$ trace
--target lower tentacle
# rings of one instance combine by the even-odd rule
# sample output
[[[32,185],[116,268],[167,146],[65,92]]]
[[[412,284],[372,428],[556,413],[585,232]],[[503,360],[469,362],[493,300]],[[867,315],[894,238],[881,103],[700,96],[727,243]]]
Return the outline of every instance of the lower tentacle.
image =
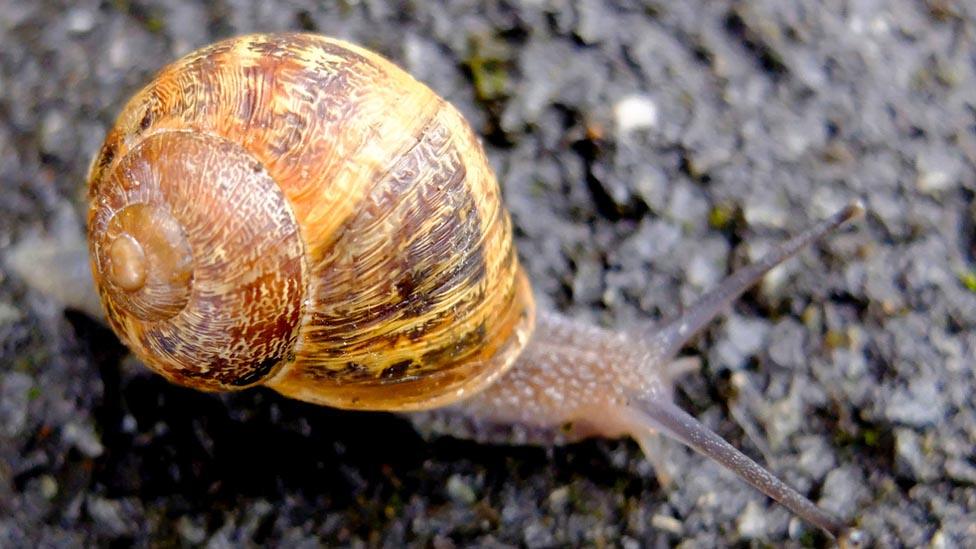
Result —
[[[863,543],[863,534],[822,509],[730,444],[683,410],[668,400],[652,400],[635,398],[623,413],[627,416],[632,430],[631,434],[641,445],[645,452],[653,451],[653,446],[645,446],[644,441],[653,441],[651,433],[661,433],[679,441],[728,469],[753,486],[789,509],[800,517],[824,530],[844,546],[856,546]],[[658,459],[649,455],[648,459]]]

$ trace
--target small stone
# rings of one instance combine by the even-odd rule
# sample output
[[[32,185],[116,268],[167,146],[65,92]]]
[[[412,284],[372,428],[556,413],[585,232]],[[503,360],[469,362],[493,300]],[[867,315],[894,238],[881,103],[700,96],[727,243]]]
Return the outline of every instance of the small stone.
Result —
[[[613,164],[602,162],[596,162],[591,167],[591,171],[595,181],[602,189],[607,197],[613,205],[615,209],[622,211],[628,208],[633,196],[633,191],[630,177],[623,177],[616,170]]]
[[[738,530],[740,535],[747,539],[753,539],[760,538],[765,535],[767,531],[766,510],[754,501],[749,501],[737,521]]]
[[[127,515],[127,509],[123,509],[123,502],[95,496],[90,496],[87,501],[86,507],[89,515],[95,523],[95,527],[112,537],[119,537],[130,534],[135,531],[135,526]]]
[[[558,512],[564,509],[569,500],[570,491],[568,486],[563,486],[552,491],[548,497],[548,503],[551,509]]]
[[[798,368],[806,363],[808,358],[804,348],[804,343],[807,330],[798,322],[792,319],[784,319],[773,326],[769,338],[768,354],[772,361],[782,367],[789,368]]]
[[[740,351],[745,354],[754,354],[762,348],[766,335],[769,330],[769,326],[766,321],[758,319],[751,319],[737,315],[734,315],[726,325],[726,331],[728,336],[735,344]]]
[[[59,489],[58,483],[54,477],[50,475],[42,475],[39,479],[40,492],[45,499],[50,500],[54,498],[57,494]]]
[[[210,536],[206,543],[207,549],[232,549],[237,546],[232,541],[235,526],[234,522],[231,520],[225,523],[222,527]]]
[[[10,437],[14,437],[20,434],[26,426],[27,414],[30,397],[30,391],[34,384],[33,379],[26,374],[19,372],[7,372],[0,382],[0,434]]]
[[[68,123],[64,114],[57,110],[51,109],[45,115],[41,122],[40,133],[41,147],[46,153],[55,154],[63,153],[71,148],[68,142],[72,137],[68,129]]]
[[[864,353],[858,350],[852,350],[837,348],[832,350],[833,361],[844,374],[845,377],[852,380],[861,379],[866,375],[867,369],[867,362]]]
[[[606,9],[606,3],[599,0],[580,0],[577,5],[578,15],[578,23],[576,27],[576,34],[585,43],[592,44],[604,41],[608,36],[612,36],[615,30],[614,14]]]
[[[904,307],[905,296],[897,280],[897,259],[894,254],[886,253],[881,253],[868,260],[865,267],[864,292],[871,301],[878,304],[880,308],[890,314]]]
[[[914,430],[906,428],[895,429],[895,443],[896,465],[900,473],[918,479],[924,479],[931,478],[934,472],[932,466],[927,463],[922,451],[920,437]]]
[[[574,276],[572,289],[574,302],[579,303],[593,303],[598,301],[603,293],[603,283],[602,278],[603,270],[603,266],[599,259],[595,257],[584,256],[577,259],[577,265],[576,272]]]
[[[781,447],[787,439],[797,432],[803,429],[805,417],[801,400],[802,388],[805,384],[802,378],[796,378],[789,391],[785,396],[770,403],[765,413],[766,429],[768,433],[769,443],[774,447]]]
[[[0,262],[7,271],[16,275],[32,289],[67,307],[84,311],[94,318],[101,318],[104,313],[94,285],[89,263],[87,243],[84,237],[83,223],[79,221],[69,202],[58,202],[50,233],[42,236],[36,233],[29,233],[6,249],[0,249]]]
[[[203,526],[194,522],[190,517],[183,515],[177,520],[176,525],[177,531],[183,540],[189,544],[194,545],[200,545],[206,538],[207,531]]]
[[[761,226],[765,226],[777,228],[785,228],[789,220],[789,214],[787,209],[762,196],[753,195],[752,199],[745,201],[743,208],[743,215],[745,220],[750,227]]]
[[[697,253],[688,264],[686,281],[699,288],[708,287],[712,286],[719,277],[720,279],[719,270],[707,257]]]
[[[697,179],[706,176],[712,171],[727,163],[731,158],[731,151],[733,147],[728,147],[723,144],[716,145],[708,144],[697,146],[689,150],[688,162],[687,167],[691,176]]]
[[[860,505],[867,495],[867,490],[863,482],[864,477],[862,472],[852,466],[841,466],[828,474],[824,482],[821,496],[818,504],[825,509],[844,519],[849,519],[856,516]]]
[[[447,492],[449,497],[453,500],[457,502],[470,505],[474,503],[477,499],[476,493],[470,485],[458,474],[454,474],[447,480]]]
[[[637,195],[651,211],[658,212],[666,205],[670,187],[670,183],[664,171],[659,167],[649,164],[643,164],[636,167],[632,177],[632,183],[636,191]]]
[[[729,250],[727,242],[723,239],[705,239],[695,251],[686,268],[686,281],[700,289],[708,289],[714,287],[721,279],[727,267],[726,260]]]
[[[775,301],[782,298],[790,274],[796,267],[793,259],[780,264],[773,268],[763,276],[759,284],[760,293],[766,301]],[[757,261],[768,254],[776,247],[777,243],[760,240],[744,243],[749,260],[753,262]]]
[[[656,514],[651,517],[651,523],[654,528],[672,533],[680,536],[683,532],[683,524],[677,519],[668,515]]]
[[[823,478],[831,470],[836,466],[836,460],[833,451],[824,438],[817,436],[803,437],[796,442],[801,451],[799,459],[799,466],[809,475],[813,478],[819,480]]]
[[[839,211],[851,202],[850,198],[841,194],[827,186],[817,188],[814,192],[809,204],[809,210],[814,217],[820,219],[826,218]]]
[[[17,321],[22,317],[20,311],[15,307],[5,302],[0,302],[0,327]]]
[[[976,468],[966,460],[960,459],[949,459],[945,465],[945,470],[949,478],[963,483],[976,484]]]
[[[534,548],[539,547],[551,547],[555,545],[555,540],[551,531],[541,520],[534,520],[525,527],[523,534],[523,541],[526,546]]]
[[[802,128],[796,125],[789,124],[781,134],[782,142],[785,148],[790,154],[790,158],[794,158],[798,157],[809,148],[810,144],[811,138],[808,132],[810,128]]]
[[[749,358],[757,354],[762,347],[770,328],[768,323],[763,320],[746,318],[732,313],[723,326],[724,336],[711,352],[713,363],[735,370],[741,369]]]
[[[99,457],[104,451],[104,447],[98,439],[90,425],[82,425],[75,422],[71,422],[66,425],[62,432],[62,437],[65,442],[75,447],[85,456],[91,458]]]
[[[671,253],[680,242],[681,233],[679,228],[662,220],[648,220],[644,219],[634,234],[622,242],[618,249],[611,253],[618,263],[626,264],[627,261],[634,260],[650,263],[663,259]]]
[[[883,191],[878,191],[869,197],[867,210],[873,219],[880,221],[886,230],[896,236],[904,236],[909,233],[909,229],[905,214],[908,209],[907,201],[903,196]]]
[[[640,549],[642,546],[640,542],[635,539],[628,536],[623,536],[621,539],[621,547],[624,549]]]
[[[949,154],[945,149],[941,148],[922,152],[916,158],[915,165],[917,174],[916,185],[919,191],[931,195],[937,195],[953,187],[959,180],[959,175],[961,168],[960,163],[957,158]]]
[[[245,539],[252,539],[260,526],[264,517],[274,510],[273,505],[264,499],[258,499],[248,506],[245,514],[240,523],[239,531],[241,535],[235,537]]]
[[[65,16],[66,27],[68,31],[77,34],[83,34],[93,29],[95,24],[95,14],[94,10],[79,7],[69,10]]]
[[[676,183],[672,188],[667,210],[670,216],[677,221],[691,225],[707,220],[709,207],[707,202],[703,196],[700,189],[689,184],[683,183]]]
[[[648,95],[638,94],[624,97],[613,106],[614,117],[618,134],[625,135],[635,131],[649,129],[655,127],[658,121],[658,108],[655,102]]]
[[[945,403],[943,394],[939,387],[939,381],[934,375],[912,379],[907,388],[900,388],[896,390],[889,400],[885,409],[886,416],[891,420],[911,426],[920,427],[934,425],[944,417],[945,411]]]
[[[110,41],[106,58],[108,66],[114,69],[124,69],[130,61],[132,46],[128,37],[123,35],[118,39]]]

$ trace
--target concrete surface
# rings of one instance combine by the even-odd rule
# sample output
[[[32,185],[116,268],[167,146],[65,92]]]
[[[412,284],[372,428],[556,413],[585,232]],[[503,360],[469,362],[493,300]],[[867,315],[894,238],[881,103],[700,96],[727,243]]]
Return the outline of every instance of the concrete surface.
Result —
[[[777,271],[685,351],[704,358],[703,370],[678,384],[680,404],[824,506],[863,527],[879,546],[976,547],[976,413],[973,406],[976,293],[974,222],[976,140],[976,7],[952,0],[698,1],[351,2],[140,1],[0,2],[0,248],[58,230],[65,201],[78,211],[86,166],[124,100],[166,61],[220,37],[257,30],[303,29],[350,39],[389,56],[459,106],[483,136],[513,215],[520,251],[542,304],[613,327],[676,312],[735,265],[857,196],[866,200],[868,217]],[[0,544],[6,547],[107,545],[456,546],[605,546],[824,545],[824,539],[737,479],[676,445],[666,445],[675,485],[663,488],[633,442],[598,440],[555,449],[483,445],[447,438],[425,441],[399,416],[332,411],[282,399],[267,390],[217,397],[174,388],[133,362],[107,329],[0,270]]]

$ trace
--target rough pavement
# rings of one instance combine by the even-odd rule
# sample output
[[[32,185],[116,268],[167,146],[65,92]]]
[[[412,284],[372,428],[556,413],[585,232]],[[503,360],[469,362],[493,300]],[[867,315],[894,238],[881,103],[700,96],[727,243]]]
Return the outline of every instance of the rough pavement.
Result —
[[[542,305],[620,328],[678,310],[734,266],[856,196],[866,200],[868,218],[779,269],[685,352],[704,358],[703,370],[678,383],[679,404],[826,507],[857,522],[882,546],[976,547],[976,477],[973,355],[976,348],[976,242],[973,237],[976,152],[976,11],[971,3],[942,0],[603,2],[597,1],[449,2],[341,2],[331,7],[301,0],[275,3],[162,1],[0,2],[0,249],[35,234],[58,233],[57,212],[68,202],[80,213],[84,171],[123,101],[166,61],[220,37],[257,30],[309,30],[353,40],[387,55],[460,107],[484,138],[517,227],[517,243]],[[749,541],[822,545],[824,539],[737,479],[676,445],[667,445],[675,485],[662,488],[633,442],[598,440],[555,449],[479,445],[452,439],[424,440],[400,417],[319,409],[257,390],[231,396],[203,395],[171,386],[133,362],[107,330],[0,271],[0,545],[171,544],[222,546],[246,544],[385,546],[521,545],[714,546]]]

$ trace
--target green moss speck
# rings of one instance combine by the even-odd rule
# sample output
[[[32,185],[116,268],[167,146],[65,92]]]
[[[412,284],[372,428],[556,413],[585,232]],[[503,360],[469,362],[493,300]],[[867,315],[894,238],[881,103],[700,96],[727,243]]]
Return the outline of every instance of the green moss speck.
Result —
[[[163,31],[165,26],[162,18],[151,16],[145,20],[145,28],[150,32],[155,34],[159,33]]]
[[[863,440],[866,445],[870,447],[877,447],[880,441],[881,436],[879,432],[875,430],[871,429],[865,429],[863,436]]]
[[[502,99],[507,96],[510,78],[508,69],[510,62],[510,54],[506,44],[497,38],[476,35],[471,37],[469,41],[469,55],[464,61],[470,72],[477,97],[481,101],[494,101]]]
[[[837,330],[828,330],[824,337],[824,341],[827,347],[831,349],[845,348],[849,348],[851,344],[850,338],[845,332]]]
[[[971,270],[959,274],[959,278],[964,287],[971,292],[976,293],[976,271]]]
[[[709,212],[708,219],[709,226],[718,230],[725,230],[732,224],[735,218],[736,208],[732,205],[725,204],[716,206]]]

